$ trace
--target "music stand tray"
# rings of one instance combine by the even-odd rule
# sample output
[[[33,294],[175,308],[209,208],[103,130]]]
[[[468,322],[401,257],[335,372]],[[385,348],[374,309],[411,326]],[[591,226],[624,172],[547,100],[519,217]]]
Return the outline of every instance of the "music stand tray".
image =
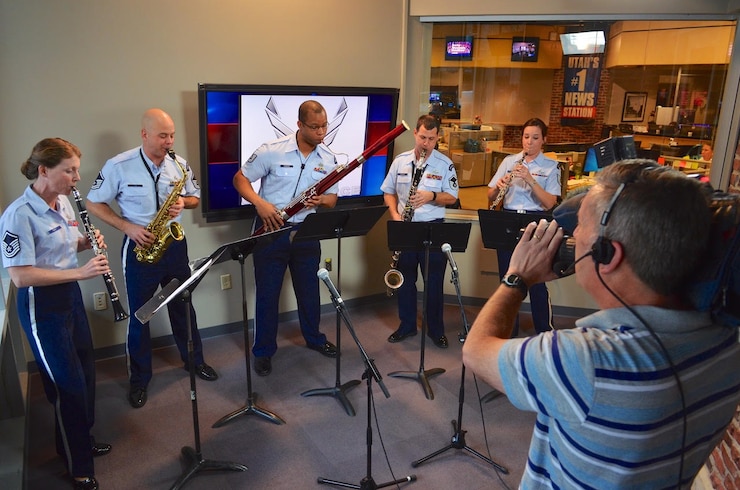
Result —
[[[292,240],[319,240],[337,238],[337,232],[341,231],[341,238],[366,235],[374,226],[387,209],[386,205],[349,209],[331,210],[314,213],[308,215]]]
[[[425,242],[429,241],[428,247],[432,249],[440,249],[442,244],[449,243],[453,252],[464,252],[467,247],[471,227],[471,223],[437,222],[417,222],[387,221],[389,251],[414,251],[419,252],[424,251],[427,246]]]
[[[448,243],[454,252],[464,252],[467,247],[471,227],[471,223],[431,222],[416,222],[388,221],[387,225],[389,250],[404,252],[424,252],[425,256],[423,301],[420,354],[420,363],[418,372],[404,371],[389,372],[389,376],[415,379],[419,381],[427,399],[435,399],[428,378],[434,375],[444,373],[445,369],[435,368],[428,370],[424,369],[425,341],[427,330],[427,321],[426,314],[428,294],[427,287],[429,267],[429,253],[432,248],[439,251],[443,243]]]
[[[552,214],[545,212],[536,212],[518,213],[510,211],[490,210],[479,209],[478,212],[482,238],[483,243],[485,248],[508,251],[513,251],[518,241],[520,232],[527,224],[533,221],[537,222],[542,219],[552,220]]]

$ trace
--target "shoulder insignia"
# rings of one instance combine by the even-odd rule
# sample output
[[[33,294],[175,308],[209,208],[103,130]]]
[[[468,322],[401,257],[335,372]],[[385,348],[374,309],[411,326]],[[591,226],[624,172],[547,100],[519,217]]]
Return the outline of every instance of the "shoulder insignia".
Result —
[[[96,190],[100,188],[104,182],[104,178],[101,170],[93,183],[91,187],[92,190]]]
[[[3,237],[3,255],[8,258],[12,258],[16,256],[20,251],[20,241],[18,236],[8,231],[6,231]]]

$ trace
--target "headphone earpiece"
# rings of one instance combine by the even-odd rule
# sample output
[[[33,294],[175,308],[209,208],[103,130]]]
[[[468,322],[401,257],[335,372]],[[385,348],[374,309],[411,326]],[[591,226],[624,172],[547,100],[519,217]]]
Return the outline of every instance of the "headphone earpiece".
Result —
[[[592,246],[592,258],[596,264],[609,264],[613,259],[615,252],[614,246],[611,240],[603,236],[599,236]]]

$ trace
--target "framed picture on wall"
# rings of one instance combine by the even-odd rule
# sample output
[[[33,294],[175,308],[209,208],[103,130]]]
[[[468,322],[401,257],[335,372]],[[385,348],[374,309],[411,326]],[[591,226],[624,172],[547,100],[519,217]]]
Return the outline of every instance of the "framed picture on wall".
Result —
[[[643,121],[645,114],[645,109],[647,98],[647,92],[627,92],[625,94],[622,117],[622,122],[638,122]]]
[[[673,106],[674,100],[674,92],[675,86],[672,84],[663,83],[658,85],[656,96],[656,106],[663,106],[661,107]]]

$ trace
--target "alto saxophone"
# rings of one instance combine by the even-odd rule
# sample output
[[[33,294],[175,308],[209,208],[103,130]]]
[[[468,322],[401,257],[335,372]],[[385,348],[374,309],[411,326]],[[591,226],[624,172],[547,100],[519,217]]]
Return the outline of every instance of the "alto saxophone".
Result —
[[[155,238],[154,242],[148,248],[136,246],[134,249],[137,261],[153,264],[158,262],[162,257],[167,248],[173,240],[181,241],[184,237],[184,231],[180,223],[172,220],[169,216],[169,208],[178,200],[188,178],[186,169],[177,159],[174,150],[170,149],[166,152],[173,159],[180,169],[183,175],[181,179],[175,183],[172,191],[162,205],[154,219],[147,225],[146,230],[153,234]]]
[[[500,210],[503,204],[503,200],[508,190],[512,183],[513,177],[510,173],[507,181],[504,188],[500,189],[496,197],[493,201],[489,207],[489,210]],[[524,152],[522,157],[515,164],[512,168],[512,172],[517,166],[522,164],[526,156],[527,156],[527,152]]]
[[[426,150],[422,149],[420,153],[420,157],[417,163],[415,172],[409,192],[408,198],[405,205],[402,218],[404,222],[408,222],[412,221],[414,213],[414,208],[410,201],[412,196],[415,194],[423,174],[423,165],[426,155]],[[392,258],[391,267],[384,276],[384,281],[387,287],[387,296],[393,296],[395,290],[401,287],[404,281],[403,275],[397,268],[397,266],[401,251],[394,251]]]

